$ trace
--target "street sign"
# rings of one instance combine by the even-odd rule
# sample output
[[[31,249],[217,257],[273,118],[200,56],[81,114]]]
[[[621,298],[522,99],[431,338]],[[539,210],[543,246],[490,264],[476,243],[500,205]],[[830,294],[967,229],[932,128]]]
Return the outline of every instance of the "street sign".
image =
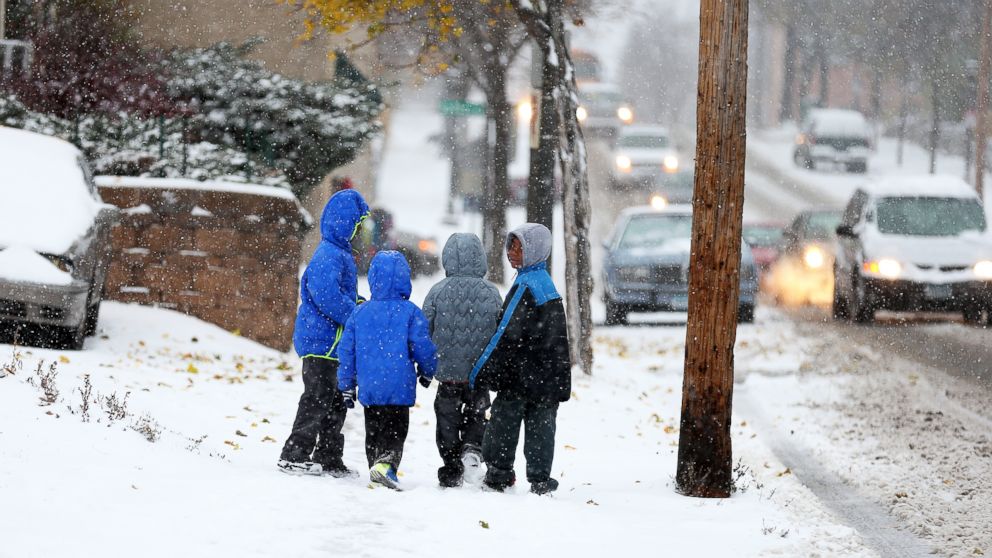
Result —
[[[485,105],[459,100],[452,100],[448,99],[440,101],[438,108],[440,113],[445,116],[459,117],[470,116],[479,116],[487,114]]]

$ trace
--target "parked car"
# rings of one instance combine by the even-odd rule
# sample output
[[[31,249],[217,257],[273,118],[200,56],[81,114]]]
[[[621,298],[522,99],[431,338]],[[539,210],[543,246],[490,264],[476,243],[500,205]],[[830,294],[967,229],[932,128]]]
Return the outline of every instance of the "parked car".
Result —
[[[779,303],[791,306],[810,305],[830,305],[833,292],[833,279],[832,268],[836,245],[835,229],[841,218],[841,212],[836,210],[810,210],[799,213],[782,234],[782,244],[778,257],[769,269],[762,283],[763,289]]]
[[[397,250],[405,256],[411,268],[411,274],[414,278],[419,275],[432,275],[440,271],[440,258],[436,240],[415,233],[396,230],[393,226],[393,218],[391,213],[381,208],[373,208],[371,212],[370,218],[365,220],[357,238],[358,268],[362,273],[366,273],[374,255],[380,250]]]
[[[654,187],[660,184],[665,175],[677,173],[680,163],[680,157],[672,142],[667,128],[660,126],[637,125],[624,127],[620,132],[614,150],[614,164],[611,171],[611,181],[615,187]]]
[[[804,121],[797,137],[794,153],[794,162],[798,165],[812,170],[823,163],[844,168],[847,172],[858,173],[867,173],[867,162],[870,152],[872,133],[867,121],[861,113],[853,110],[837,109],[812,109]]]
[[[604,301],[606,305],[606,324],[613,325],[626,323],[629,311],[686,311],[688,307],[689,258],[691,237],[692,209],[687,205],[671,205],[659,210],[648,207],[630,208],[621,213],[605,246],[606,252],[603,268]],[[757,288],[757,272],[751,252],[746,243],[742,243],[738,321],[753,322]]]
[[[969,185],[957,177],[924,175],[919,177],[893,177],[877,181],[855,191],[836,230],[841,246],[834,268],[835,286],[833,313],[836,318],[850,318],[857,322],[872,322],[877,310],[910,311],[960,311],[969,323],[985,322],[992,305],[992,238],[988,235],[986,214],[977,195]]]
[[[779,256],[783,239],[783,225],[776,223],[743,223],[743,238],[750,248],[759,272],[759,279],[762,278]]]
[[[104,282],[111,255],[110,229],[118,220],[119,211],[115,207],[102,203],[89,170],[79,150],[67,142],[52,137],[0,126],[0,205],[4,210],[4,217],[0,221],[0,320],[6,328],[32,323],[41,329],[47,343],[66,349],[77,350],[82,348],[85,338],[96,331]]]
[[[614,138],[622,126],[633,122],[634,116],[632,107],[625,102],[620,90],[615,84],[599,82],[589,82],[580,84],[578,89],[579,105],[576,116],[584,132],[590,135],[601,135]]]

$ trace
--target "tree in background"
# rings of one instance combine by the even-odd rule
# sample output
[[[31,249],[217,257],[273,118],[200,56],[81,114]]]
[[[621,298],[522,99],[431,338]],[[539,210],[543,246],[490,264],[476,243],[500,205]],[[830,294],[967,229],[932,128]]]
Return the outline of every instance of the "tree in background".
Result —
[[[154,57],[142,49],[133,26],[135,14],[126,0],[47,0],[31,3],[30,12],[22,2],[11,8],[15,15],[12,31],[34,44],[34,59],[28,75],[10,84],[19,98],[29,109],[73,120],[85,114],[112,114],[124,112],[152,115],[169,113],[172,107],[163,94],[164,78],[155,72]]]

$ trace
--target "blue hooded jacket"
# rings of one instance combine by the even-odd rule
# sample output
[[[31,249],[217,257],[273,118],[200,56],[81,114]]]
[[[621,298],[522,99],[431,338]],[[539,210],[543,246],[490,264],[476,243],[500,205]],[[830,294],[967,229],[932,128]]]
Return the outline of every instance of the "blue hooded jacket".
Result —
[[[361,223],[369,214],[369,207],[358,192],[351,190],[343,190],[333,195],[324,208],[320,226],[322,239],[314,253],[301,279],[301,302],[296,320],[293,339],[296,352],[302,357],[317,357],[337,360],[336,348],[344,326],[357,305],[357,274],[350,243]]]
[[[369,277],[372,299],[359,307],[347,322],[339,346],[338,388],[343,392],[358,386],[358,400],[365,406],[395,405],[400,406],[413,406],[416,398],[417,373],[413,363],[418,365],[422,376],[433,378],[437,365],[436,349],[429,335],[427,319],[419,308],[407,299],[411,292],[410,268],[403,255],[395,251],[384,251],[376,254],[371,264]]]

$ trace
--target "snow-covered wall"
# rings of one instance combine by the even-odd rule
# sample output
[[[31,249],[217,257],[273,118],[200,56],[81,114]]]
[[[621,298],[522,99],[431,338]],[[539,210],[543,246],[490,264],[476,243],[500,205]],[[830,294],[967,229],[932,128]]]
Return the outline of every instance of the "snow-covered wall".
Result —
[[[313,222],[288,190],[217,183],[196,183],[198,187],[168,179],[100,178],[98,182],[102,199],[123,209],[121,222],[113,230],[113,256],[104,290],[104,298],[174,309],[199,318],[279,350],[289,350],[297,303],[298,277],[302,237]]]

